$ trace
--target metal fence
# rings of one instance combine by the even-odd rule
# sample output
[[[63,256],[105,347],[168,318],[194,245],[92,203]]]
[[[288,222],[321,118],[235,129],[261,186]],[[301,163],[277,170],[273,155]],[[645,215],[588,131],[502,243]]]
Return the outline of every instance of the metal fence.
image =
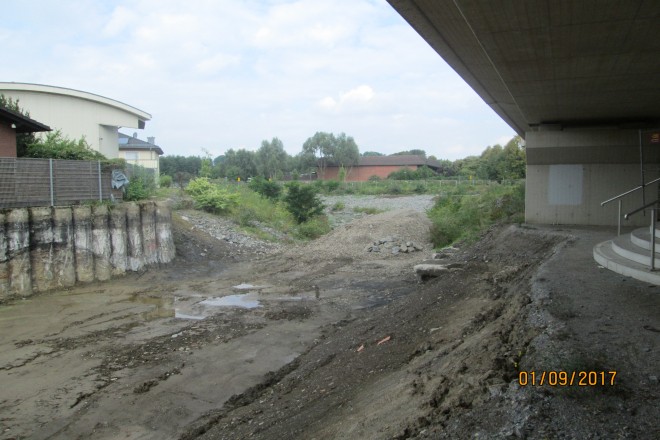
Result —
[[[89,201],[98,201],[109,200],[122,197],[120,192],[113,193],[111,187],[111,170],[98,161],[61,160],[47,159],[15,158],[0,158],[0,208],[69,205]]]

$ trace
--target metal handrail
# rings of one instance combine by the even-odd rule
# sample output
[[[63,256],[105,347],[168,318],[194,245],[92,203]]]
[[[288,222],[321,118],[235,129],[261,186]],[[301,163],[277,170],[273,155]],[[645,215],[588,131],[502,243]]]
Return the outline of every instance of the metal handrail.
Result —
[[[650,230],[651,234],[651,245],[650,266],[650,270],[655,272],[655,262],[656,242],[655,237],[656,239],[656,230],[655,226],[657,215],[658,208],[651,208],[651,226]]]
[[[656,204],[660,201],[660,199],[656,199],[656,200],[636,209],[624,215],[624,219],[628,220],[630,216],[631,216],[648,208]]]
[[[660,177],[642,185],[640,185],[632,189],[620,194],[605,201],[601,202],[601,206],[605,206],[604,205],[613,201],[619,199],[640,189],[642,189],[652,184],[660,181]]]

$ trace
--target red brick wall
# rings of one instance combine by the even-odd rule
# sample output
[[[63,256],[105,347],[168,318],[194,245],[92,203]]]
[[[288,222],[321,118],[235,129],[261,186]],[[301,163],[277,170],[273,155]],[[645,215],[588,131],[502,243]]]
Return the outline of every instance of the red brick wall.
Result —
[[[0,157],[16,157],[16,136],[15,129],[12,128],[10,123],[0,121]]]
[[[363,166],[351,168],[346,178],[346,181],[367,181],[370,177],[375,175],[385,180],[390,173],[406,168],[413,170],[417,170],[418,166],[398,166],[388,165],[386,166]],[[327,167],[325,171],[325,176],[321,176],[319,169],[319,178],[325,180],[338,180],[339,167]]]

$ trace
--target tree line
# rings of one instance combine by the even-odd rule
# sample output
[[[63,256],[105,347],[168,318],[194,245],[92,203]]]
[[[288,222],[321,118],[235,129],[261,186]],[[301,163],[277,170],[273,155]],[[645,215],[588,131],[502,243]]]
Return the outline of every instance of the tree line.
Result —
[[[287,176],[294,179],[317,170],[322,174],[325,167],[329,165],[338,166],[348,169],[358,163],[360,157],[386,155],[375,151],[366,151],[360,155],[359,149],[353,138],[343,133],[336,135],[332,133],[318,132],[305,141],[300,152],[294,156],[287,153],[281,140],[276,137],[269,141],[264,139],[256,151],[230,148],[223,154],[214,158],[207,152],[202,156],[161,156],[160,161],[161,173],[182,181],[195,177],[224,178],[231,180],[244,180],[255,177],[262,177],[267,179],[280,180]],[[391,155],[417,155],[440,162],[438,173],[423,168],[417,173],[402,171],[394,173],[391,178],[407,180],[438,178],[458,178],[488,180],[507,180],[524,178],[526,161],[524,142],[520,136],[516,136],[503,146],[499,145],[489,146],[479,155],[452,161],[425,154],[426,150],[414,149],[398,152]]]

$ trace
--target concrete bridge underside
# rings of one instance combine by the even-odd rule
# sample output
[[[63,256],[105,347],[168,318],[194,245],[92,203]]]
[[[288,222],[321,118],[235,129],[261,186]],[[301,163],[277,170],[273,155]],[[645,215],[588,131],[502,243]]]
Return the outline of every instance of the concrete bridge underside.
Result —
[[[640,184],[640,130],[646,166],[644,180],[649,181],[660,175],[660,144],[651,143],[652,130],[660,126],[660,2],[652,0],[387,0],[412,26],[516,132],[525,138],[527,151],[527,181],[526,220],[533,223],[588,224],[614,224],[617,220],[616,205],[600,207],[601,201]],[[642,204],[641,191],[624,199],[624,212]],[[646,189],[646,202],[655,199],[657,192]]]

